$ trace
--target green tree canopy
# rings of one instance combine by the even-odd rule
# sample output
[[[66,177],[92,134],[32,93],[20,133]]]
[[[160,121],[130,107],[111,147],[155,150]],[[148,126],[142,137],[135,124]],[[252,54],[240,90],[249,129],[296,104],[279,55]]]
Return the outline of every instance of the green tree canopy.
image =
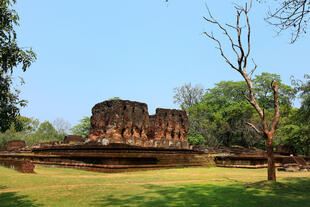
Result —
[[[190,106],[186,110],[189,117],[190,125],[190,129],[188,134],[189,140],[191,144],[204,144],[209,146],[226,145],[224,146],[239,145],[247,147],[257,147],[264,148],[264,140],[250,127],[248,123],[254,124],[259,128],[260,119],[255,112],[254,108],[247,102],[244,96],[247,92],[248,89],[244,81],[221,81],[212,88],[206,89],[201,99]],[[261,75],[256,75],[253,79],[253,87],[255,91],[258,102],[264,107],[266,116],[273,116],[273,94],[267,89],[270,89],[272,81],[274,80],[278,81],[279,87],[279,99],[282,108],[292,108],[292,100],[294,99],[296,90],[290,86],[282,83],[279,74],[262,73]],[[290,110],[281,110],[283,116],[286,116],[285,112]]]
[[[296,89],[299,93],[299,97],[301,100],[301,105],[299,109],[294,109],[289,112],[288,116],[282,119],[280,123],[282,127],[279,128],[277,135],[278,140],[277,141],[281,144],[285,144],[290,146],[294,148],[296,153],[298,154],[310,156],[310,76],[305,74],[305,81],[297,80],[291,80]]]
[[[76,125],[71,128],[71,131],[73,134],[80,135],[85,138],[88,136],[90,128],[90,117],[85,116],[78,122],[80,123]]]
[[[16,117],[19,115],[19,107],[23,107],[27,103],[23,100],[19,100],[18,92],[17,90],[13,91],[11,87],[12,83],[12,77],[13,69],[21,64],[23,71],[27,71],[26,70],[36,58],[36,56],[32,49],[25,49],[21,47],[17,44],[17,35],[14,29],[14,27],[18,26],[19,17],[16,11],[10,7],[17,2],[14,0],[2,0],[0,3],[0,90],[0,131],[4,132],[5,131],[10,128],[11,124],[12,123],[17,121]]]
[[[282,106],[291,106],[296,94],[296,90],[290,86],[282,83],[282,81],[279,74],[273,74],[264,72],[260,75],[256,75],[254,79],[253,80],[255,96],[256,96],[261,107],[265,109],[272,109],[274,106],[272,87],[272,82],[276,81],[279,88],[279,104]]]

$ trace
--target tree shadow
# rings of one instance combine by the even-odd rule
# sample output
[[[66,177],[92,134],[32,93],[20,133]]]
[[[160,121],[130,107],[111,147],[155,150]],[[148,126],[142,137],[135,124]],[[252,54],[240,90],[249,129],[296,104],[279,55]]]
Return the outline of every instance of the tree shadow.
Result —
[[[2,192],[4,193],[0,193],[0,206],[3,207],[40,207],[44,205],[37,204],[33,203],[35,202],[34,200],[30,200],[28,196],[24,195],[20,195],[16,192]],[[0,189],[5,189],[8,187],[2,186],[0,186]]]
[[[131,206],[146,207],[155,207],[153,206],[168,207],[192,206],[199,207],[211,206],[216,207],[231,206],[244,207],[253,206],[268,207],[270,206],[275,207],[279,206],[283,207],[288,206],[292,207],[307,206],[310,202],[310,179],[296,178],[292,178],[280,183],[268,183],[244,187],[243,185],[239,184],[223,185],[220,183],[216,185],[212,184],[189,184],[169,186],[149,185],[143,185],[145,191],[137,194],[115,195],[107,195],[100,199],[93,201],[92,206],[100,207],[101,206],[122,206],[127,207]]]

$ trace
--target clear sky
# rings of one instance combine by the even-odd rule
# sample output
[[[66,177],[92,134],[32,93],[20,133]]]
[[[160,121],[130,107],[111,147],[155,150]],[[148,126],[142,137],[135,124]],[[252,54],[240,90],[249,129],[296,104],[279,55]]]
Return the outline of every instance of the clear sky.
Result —
[[[229,68],[216,50],[214,43],[201,34],[205,31],[217,31],[201,18],[207,14],[206,1],[215,18],[222,22],[235,23],[235,16],[232,1],[190,0],[169,0],[169,4],[162,0],[132,0],[128,1],[82,0],[19,0],[15,8],[20,16],[20,27],[17,28],[19,44],[26,47],[31,46],[37,54],[38,59],[25,73],[17,72],[16,76],[21,75],[26,83],[21,89],[21,97],[29,101],[28,106],[20,111],[22,115],[37,118],[41,121],[47,120],[51,122],[57,118],[62,118],[74,125],[84,116],[90,116],[92,107],[97,103],[116,96],[125,99],[147,103],[151,115],[157,107],[167,108],[178,108],[173,103],[173,88],[181,86],[186,83],[200,84],[206,88],[211,88],[216,83],[223,80],[241,80],[241,76]],[[309,52],[310,40],[309,35],[301,38],[297,43],[290,45],[288,33],[275,38],[275,30],[264,21],[264,17],[267,11],[267,5],[254,3],[250,16],[252,28],[252,56],[259,67],[255,73],[267,72],[280,74],[283,81],[288,84],[292,75],[298,78],[302,78],[304,73],[309,73]],[[246,2],[239,0],[239,4]]]

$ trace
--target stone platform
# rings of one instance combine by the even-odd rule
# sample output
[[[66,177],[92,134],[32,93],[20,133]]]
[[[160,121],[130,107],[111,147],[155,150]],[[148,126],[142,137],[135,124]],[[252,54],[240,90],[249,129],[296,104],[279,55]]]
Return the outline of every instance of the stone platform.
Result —
[[[202,152],[192,150],[178,149],[151,148],[140,147],[121,144],[111,144],[106,146],[98,145],[94,146],[90,145],[60,146],[53,146],[34,149],[32,153],[4,153],[0,154],[0,158],[20,160],[27,160],[34,164],[46,165],[56,167],[66,167],[103,172],[121,172],[160,169],[194,167],[205,167],[214,165],[213,158]]]
[[[215,158],[215,162],[217,167],[239,168],[248,168],[252,169],[263,168],[267,168],[267,156],[266,152],[261,154],[249,154],[227,155],[216,155]],[[274,154],[275,162],[275,166],[278,167],[285,167],[285,165],[290,164],[296,164],[299,168],[303,168],[303,166],[307,166],[310,165],[310,157],[302,156],[289,156],[277,154]]]

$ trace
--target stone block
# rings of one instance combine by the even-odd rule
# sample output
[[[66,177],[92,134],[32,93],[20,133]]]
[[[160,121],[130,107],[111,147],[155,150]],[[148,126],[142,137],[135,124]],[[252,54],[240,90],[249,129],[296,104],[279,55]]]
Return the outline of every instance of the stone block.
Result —
[[[69,143],[80,143],[84,142],[84,140],[82,136],[78,135],[66,135],[64,139],[64,143],[68,144]]]
[[[26,144],[24,140],[13,140],[9,141],[5,144],[4,149],[4,151],[19,151],[27,146],[26,145]]]

